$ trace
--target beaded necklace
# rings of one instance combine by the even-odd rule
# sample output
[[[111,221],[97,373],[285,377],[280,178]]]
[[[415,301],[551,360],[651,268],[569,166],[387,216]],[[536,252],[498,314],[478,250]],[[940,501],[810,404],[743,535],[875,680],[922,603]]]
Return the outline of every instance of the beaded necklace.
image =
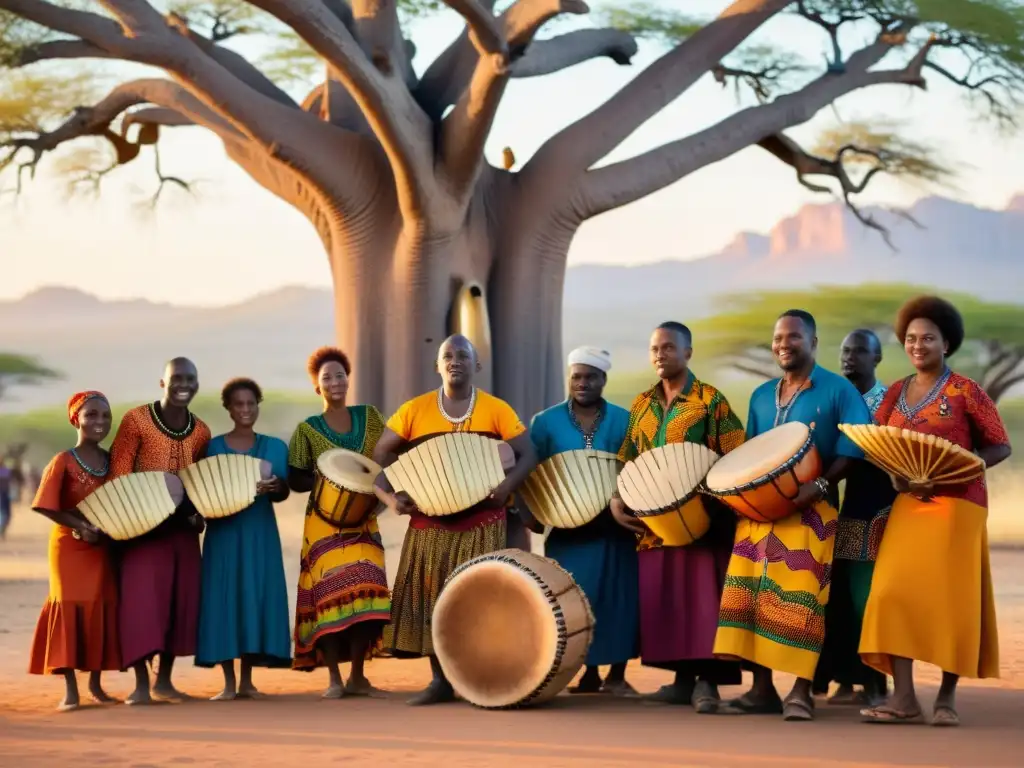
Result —
[[[178,440],[185,438],[191,433],[194,427],[194,418],[191,411],[187,411],[188,420],[185,428],[180,431],[175,431],[166,426],[160,417],[157,403],[151,403],[149,409],[156,426],[168,436]]]
[[[447,413],[444,407],[444,390],[443,385],[437,390],[437,406],[443,418],[450,423],[453,424],[457,432],[471,417],[475,406],[476,398],[476,391],[475,387],[472,388],[466,413],[460,417],[453,417]]]
[[[98,477],[105,477],[109,471],[109,455],[107,458],[101,470],[94,469],[85,462],[79,455],[76,448],[72,448],[70,452],[72,456],[81,469],[93,476]]]
[[[948,381],[952,372],[950,368],[945,367],[942,373],[923,398],[913,406],[909,405],[906,399],[906,395],[910,387],[917,379],[917,374],[913,375],[902,388],[897,403],[897,409],[908,421],[912,420],[937,397]]]
[[[592,449],[595,437],[600,425],[605,412],[604,401],[602,400],[598,407],[598,412],[590,431],[586,430],[579,421],[573,407],[573,400],[570,398],[567,402],[567,406],[570,419],[573,425],[583,436],[586,449]]]
[[[780,378],[775,389],[775,397],[776,415],[773,426],[776,427],[785,422],[792,408],[799,396],[809,385],[810,379],[806,380],[790,397],[786,403],[781,403],[781,398],[783,379]]]

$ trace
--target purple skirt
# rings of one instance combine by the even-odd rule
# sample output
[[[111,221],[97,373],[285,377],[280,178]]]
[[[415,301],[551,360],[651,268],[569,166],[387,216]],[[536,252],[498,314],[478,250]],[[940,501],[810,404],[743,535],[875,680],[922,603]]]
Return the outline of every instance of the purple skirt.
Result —
[[[201,588],[201,556],[198,536],[194,531],[170,527],[124,545],[121,551],[119,624],[123,664],[126,669],[159,653],[168,653],[176,657],[194,656],[196,649]]]
[[[724,580],[731,553],[727,547],[691,546],[685,547],[663,547],[639,552],[640,623],[641,659],[644,665],[696,676],[718,685],[739,685],[742,681],[741,663],[715,659],[713,652]]]

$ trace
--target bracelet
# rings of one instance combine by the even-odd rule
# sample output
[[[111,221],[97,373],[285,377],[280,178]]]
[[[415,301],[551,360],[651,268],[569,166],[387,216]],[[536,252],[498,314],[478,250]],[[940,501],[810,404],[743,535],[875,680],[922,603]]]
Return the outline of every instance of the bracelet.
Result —
[[[826,496],[827,497],[829,489],[829,483],[827,479],[823,477],[818,477],[814,482],[820,493],[823,500]]]

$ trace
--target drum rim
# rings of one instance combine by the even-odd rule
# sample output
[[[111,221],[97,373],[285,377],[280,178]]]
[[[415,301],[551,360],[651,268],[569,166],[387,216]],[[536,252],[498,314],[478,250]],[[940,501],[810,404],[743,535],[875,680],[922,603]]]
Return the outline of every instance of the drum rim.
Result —
[[[323,452],[319,455],[314,463],[314,473],[331,481],[335,486],[354,493],[368,494],[372,494],[372,490],[367,492],[360,491],[342,486],[336,481],[330,480],[329,477],[321,472],[320,465],[321,461],[326,457],[332,455],[344,455],[351,456],[353,460],[371,470],[376,467],[379,473],[383,469],[370,458],[361,453],[340,447],[336,447]],[[376,475],[371,483],[371,488],[376,479]]]
[[[757,489],[771,482],[787,472],[792,471],[797,464],[804,459],[811,450],[817,448],[814,444],[814,428],[808,427],[808,435],[804,443],[792,457],[775,469],[759,477],[741,484],[724,489],[713,489],[707,485],[706,480],[702,481],[702,493],[717,498],[722,498]]]
[[[528,694],[514,703],[503,705],[488,705],[472,704],[478,708],[494,710],[508,710],[526,707],[542,694],[558,673],[560,665],[566,653],[570,636],[565,615],[559,603],[559,598],[570,591],[574,591],[580,596],[587,611],[588,627],[584,631],[590,632],[591,637],[587,647],[588,652],[593,640],[593,633],[596,621],[589,599],[572,577],[569,572],[553,559],[522,550],[507,548],[481,555],[465,562],[455,568],[447,578],[438,596],[439,602],[445,589],[452,580],[471,566],[484,562],[499,562],[513,565],[531,578],[538,584],[555,620],[557,635],[553,660],[542,681]],[[534,558],[541,558],[562,572],[569,578],[573,588],[557,595],[534,570],[515,557],[516,554],[524,554]]]
[[[702,493],[699,483],[693,490],[682,499],[674,502],[662,509],[646,511],[631,510],[636,518],[658,517],[670,513],[689,503],[695,499],[700,497]]]

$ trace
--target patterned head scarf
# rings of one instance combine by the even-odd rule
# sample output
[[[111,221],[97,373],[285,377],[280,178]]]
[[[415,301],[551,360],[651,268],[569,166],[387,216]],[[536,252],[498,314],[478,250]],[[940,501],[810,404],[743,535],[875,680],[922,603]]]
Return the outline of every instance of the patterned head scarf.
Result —
[[[69,421],[76,429],[79,425],[78,415],[88,401],[94,399],[100,399],[109,405],[109,403],[105,395],[101,392],[93,390],[89,390],[74,394],[68,401],[67,405]]]

